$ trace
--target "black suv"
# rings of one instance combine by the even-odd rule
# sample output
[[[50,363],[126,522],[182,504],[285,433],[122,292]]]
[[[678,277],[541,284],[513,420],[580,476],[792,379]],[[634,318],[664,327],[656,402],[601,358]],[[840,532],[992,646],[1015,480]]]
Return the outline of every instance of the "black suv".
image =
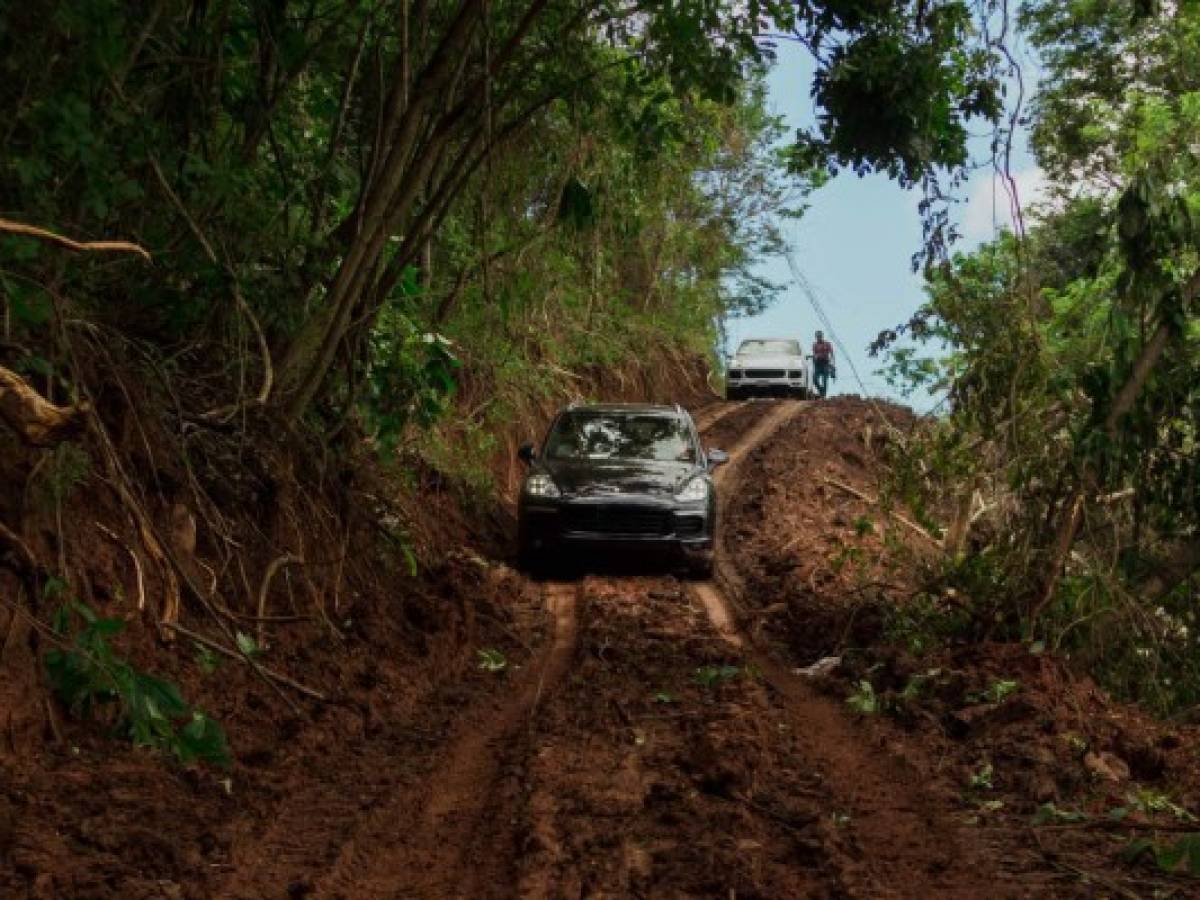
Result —
[[[518,454],[530,467],[521,490],[518,508],[520,565],[527,570],[542,570],[566,547],[667,548],[697,576],[706,577],[712,572],[712,552],[716,523],[716,498],[710,470],[728,459],[724,451],[703,449],[690,415],[680,407],[624,404],[573,405],[558,413],[539,452],[529,443]]]

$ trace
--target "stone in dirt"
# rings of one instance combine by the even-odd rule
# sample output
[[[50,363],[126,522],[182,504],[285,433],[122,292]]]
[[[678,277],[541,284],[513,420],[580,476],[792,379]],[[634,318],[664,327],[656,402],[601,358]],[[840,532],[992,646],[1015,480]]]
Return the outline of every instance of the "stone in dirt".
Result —
[[[841,656],[827,656],[808,666],[795,669],[794,674],[813,679],[828,677],[840,667],[842,660]]]
[[[1130,770],[1128,764],[1116,755],[1106,751],[1098,752],[1088,752],[1084,758],[1084,766],[1094,776],[1100,779],[1116,783],[1127,781],[1130,777]]]

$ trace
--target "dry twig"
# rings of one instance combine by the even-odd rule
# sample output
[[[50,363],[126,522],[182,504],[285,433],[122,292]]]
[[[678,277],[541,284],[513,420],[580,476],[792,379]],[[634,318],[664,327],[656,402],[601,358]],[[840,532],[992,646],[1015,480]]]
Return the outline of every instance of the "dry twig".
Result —
[[[243,653],[225,646],[176,623],[163,622],[161,624],[196,642],[229,658],[241,660],[251,666],[257,673],[274,681],[292,688],[305,695],[317,700],[326,701],[326,695],[291,678],[265,666]]]
[[[902,515],[890,510],[889,515],[910,529],[915,533],[929,541],[936,546],[941,547],[941,542],[919,525]],[[872,505],[879,505],[879,498],[873,498],[853,487],[832,478],[826,477],[824,482]]]
[[[137,610],[141,611],[145,609],[146,595],[144,571],[137,553],[129,545],[125,544],[115,532],[98,521],[93,522],[98,529],[126,551],[132,559],[135,571],[138,594]]]
[[[257,596],[257,640],[261,646],[264,642],[264,633],[266,618],[266,604],[271,583],[278,571],[285,566],[292,565],[304,565],[304,558],[291,554],[285,554],[274,559],[268,566],[261,583]]]
[[[15,555],[19,567],[18,574],[27,577],[33,577],[39,572],[40,568],[32,551],[21,537],[2,523],[0,523],[0,547],[7,546]]]

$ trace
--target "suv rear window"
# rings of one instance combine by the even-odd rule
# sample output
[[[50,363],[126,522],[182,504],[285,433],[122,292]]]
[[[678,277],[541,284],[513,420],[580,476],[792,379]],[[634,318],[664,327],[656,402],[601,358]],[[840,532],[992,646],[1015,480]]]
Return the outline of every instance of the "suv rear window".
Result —
[[[680,418],[657,415],[618,414],[582,411],[562,415],[548,438],[545,453],[546,458],[557,460],[637,460],[695,462],[697,453],[690,430]]]
[[[737,353],[749,355],[786,355],[801,356],[802,352],[799,342],[795,340],[770,340],[751,339],[742,342],[739,347]]]

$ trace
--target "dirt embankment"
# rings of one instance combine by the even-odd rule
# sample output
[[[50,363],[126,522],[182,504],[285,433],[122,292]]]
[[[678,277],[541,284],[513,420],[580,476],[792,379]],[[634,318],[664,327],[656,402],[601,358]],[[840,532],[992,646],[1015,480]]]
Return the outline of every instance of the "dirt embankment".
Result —
[[[537,671],[553,630],[540,592],[504,565],[511,517],[493,498],[470,496],[429,468],[417,468],[415,489],[400,490],[364,447],[333,452],[281,434],[257,418],[201,425],[165,407],[151,384],[112,371],[94,374],[96,419],[55,449],[30,448],[0,431],[0,522],[30,550],[39,568],[31,577],[0,540],[0,896],[62,897],[273,896],[333,893],[375,848],[371,829],[395,830],[380,808],[405,819],[424,807],[443,754],[479,738],[465,722],[496,720],[495,706],[518,679],[498,679],[480,667],[480,650],[506,661],[507,672]],[[57,606],[69,597],[126,626],[110,643],[135,666],[178,685],[186,700],[224,726],[234,755],[231,769],[181,765],[111,734],[116,707],[102,704],[88,720],[77,719],[54,701],[40,660],[62,641],[47,626]],[[673,360],[671,367],[587,376],[579,383],[600,396],[711,399],[700,362]],[[253,640],[266,676],[193,642],[193,633],[229,648],[233,640],[214,623],[214,609],[230,630]],[[539,400],[518,425],[536,434],[553,410]],[[480,790],[493,776],[485,771],[434,793]],[[154,541],[171,560],[152,557],[146,541]],[[135,507],[147,516],[143,533],[130,513]],[[287,679],[322,695],[319,701],[287,684]],[[509,465],[500,448],[494,469],[502,475]],[[177,633],[157,623],[169,618],[188,631]],[[43,590],[52,580],[66,583],[55,595]],[[411,577],[408,546],[420,572]]]
[[[858,722],[841,740],[880,746],[910,769],[905,783],[941,798],[941,819],[963,823],[962,841],[985,847],[1005,879],[1037,896],[1190,896],[1200,892],[1191,881],[1156,870],[1145,855],[1128,865],[1121,856],[1136,839],[1148,838],[1165,848],[1196,828],[1190,814],[1200,811],[1200,769],[1193,751],[1198,730],[1167,727],[1128,705],[1119,704],[1041,646],[967,642],[953,628],[965,609],[962,598],[927,588],[924,566],[941,552],[901,508],[890,518],[876,502],[884,489],[887,445],[914,423],[908,411],[877,402],[841,398],[806,408],[749,456],[728,512],[724,550],[734,564],[735,618],[769,658],[787,671],[831,657],[841,660],[827,675],[805,680]]]

